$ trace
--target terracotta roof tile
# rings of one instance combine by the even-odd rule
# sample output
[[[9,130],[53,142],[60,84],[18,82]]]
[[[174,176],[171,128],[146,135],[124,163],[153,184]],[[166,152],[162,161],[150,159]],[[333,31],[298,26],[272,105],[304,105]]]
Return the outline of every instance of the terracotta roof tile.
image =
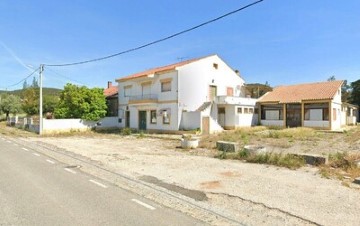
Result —
[[[337,91],[343,83],[343,81],[330,81],[324,82],[302,84],[286,86],[280,86],[273,89],[273,91],[267,93],[260,98],[258,102],[262,103],[267,102],[292,103],[299,103],[305,100],[325,100],[332,99],[335,95]]]
[[[106,97],[111,96],[112,96],[118,93],[118,87],[116,86],[111,86],[108,88],[104,89],[104,94]]]
[[[156,73],[174,70],[178,67],[203,59],[208,57],[210,56],[206,56],[206,57],[197,58],[180,62],[164,66],[154,68],[144,71],[130,75],[120,78],[115,81],[119,82],[124,81],[131,79],[142,77],[146,77],[148,75]],[[209,55],[212,56],[214,55]]]

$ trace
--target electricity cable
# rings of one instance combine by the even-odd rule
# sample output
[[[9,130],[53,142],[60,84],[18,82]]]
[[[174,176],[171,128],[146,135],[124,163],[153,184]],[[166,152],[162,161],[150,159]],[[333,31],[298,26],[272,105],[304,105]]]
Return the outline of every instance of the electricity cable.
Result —
[[[71,66],[89,63],[99,61],[105,60],[111,58],[131,52],[133,52],[144,48],[153,45],[167,40],[186,33],[219,20],[236,13],[252,6],[264,1],[265,0],[259,0],[254,2],[237,9],[218,17],[202,23],[193,27],[184,30],[168,36],[148,43],[140,46],[136,47],[123,51],[110,55],[98,58],[82,61],[70,63],[58,64],[44,64],[45,66],[52,67],[60,67]]]

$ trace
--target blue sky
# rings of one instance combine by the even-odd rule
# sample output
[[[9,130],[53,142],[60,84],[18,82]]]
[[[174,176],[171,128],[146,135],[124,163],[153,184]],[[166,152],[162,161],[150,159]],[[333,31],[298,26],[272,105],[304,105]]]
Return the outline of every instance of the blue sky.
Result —
[[[61,88],[68,82],[95,87],[105,87],[107,83],[123,76],[151,68],[177,62],[181,59],[189,59],[216,53],[232,67],[238,69],[247,83],[264,83],[268,81],[271,86],[309,82],[324,81],[333,75],[338,79],[353,81],[360,79],[360,1],[356,0],[265,0],[259,4],[194,31],[138,51],[126,54],[104,61],[76,66],[45,68],[44,79],[44,86]],[[74,0],[51,1],[39,0],[1,0],[0,5],[0,89],[7,88],[11,90],[23,87],[22,83],[17,86],[8,87],[32,73],[29,64],[36,68],[42,63],[49,64],[68,63],[106,56],[156,40],[201,23],[253,2],[248,0],[221,0],[173,1],[159,0],[155,1],[115,0],[100,1]]]

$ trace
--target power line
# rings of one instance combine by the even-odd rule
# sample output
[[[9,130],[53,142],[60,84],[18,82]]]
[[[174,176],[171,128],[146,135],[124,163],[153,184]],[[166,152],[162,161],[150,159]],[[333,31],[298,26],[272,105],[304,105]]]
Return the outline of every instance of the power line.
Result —
[[[263,1],[264,0],[259,0],[242,7],[232,11],[223,15],[200,24],[195,26],[176,33],[166,37],[153,41],[146,44],[117,53],[103,57],[88,60],[71,63],[59,64],[45,64],[45,66],[54,67],[60,67],[77,65],[89,63],[97,61],[100,61],[118,56],[127,53],[142,49],[149,46],[162,42],[175,37],[191,31],[219,20],[236,13],[250,7],[259,3]]]
[[[69,80],[70,81],[75,82],[79,84],[87,86],[86,85],[86,84],[82,82],[71,78],[59,73],[59,72],[56,71],[50,68],[48,68],[48,70],[60,77],[62,77]]]
[[[10,85],[6,87],[3,88],[7,89],[11,87],[15,86],[21,83],[26,80],[36,72],[39,71],[40,68],[38,68],[35,70],[30,74],[18,82],[14,84]]]

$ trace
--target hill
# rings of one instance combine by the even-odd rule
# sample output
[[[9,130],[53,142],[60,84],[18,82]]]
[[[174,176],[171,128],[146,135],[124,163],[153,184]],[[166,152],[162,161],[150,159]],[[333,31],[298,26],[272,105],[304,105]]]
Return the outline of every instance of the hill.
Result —
[[[63,89],[51,88],[44,87],[43,90],[43,95],[46,96],[60,96],[60,94],[62,90]],[[24,90],[20,89],[19,90],[15,90],[11,91],[0,90],[0,94],[7,93],[12,94],[17,96],[21,96],[21,92]]]

